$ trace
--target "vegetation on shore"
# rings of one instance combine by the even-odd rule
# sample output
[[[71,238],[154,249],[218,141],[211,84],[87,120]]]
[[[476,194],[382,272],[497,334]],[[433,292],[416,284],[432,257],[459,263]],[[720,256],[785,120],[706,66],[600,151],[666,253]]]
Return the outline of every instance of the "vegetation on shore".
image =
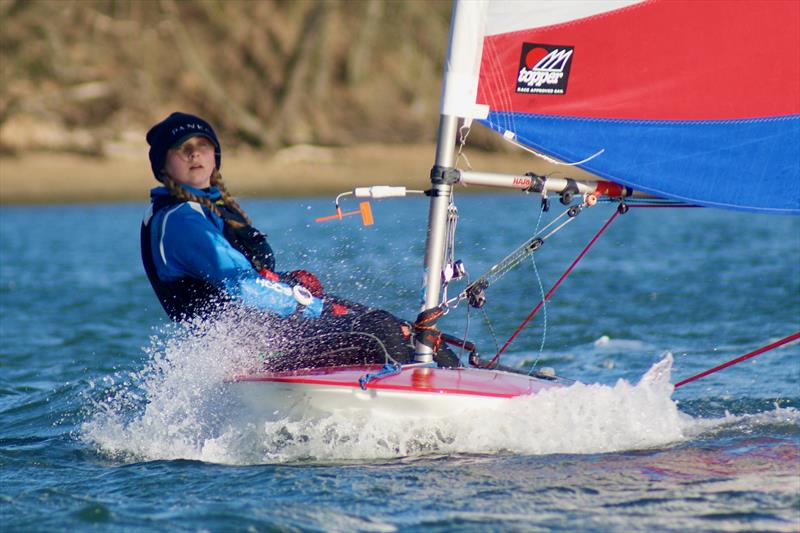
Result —
[[[146,128],[175,109],[201,114],[215,124],[229,147],[248,147],[269,153],[285,146],[303,144],[338,146],[364,142],[402,143],[431,141],[435,133],[441,69],[449,23],[450,1],[412,2],[365,0],[0,0],[0,153],[11,154],[32,150],[64,151],[100,155],[140,142]]]
[[[449,28],[451,1],[337,0],[0,0],[0,204],[140,199],[154,183],[147,167],[146,129],[176,109],[201,115],[216,126],[225,151],[223,170],[236,192],[248,195],[286,195],[329,194],[351,186],[379,183],[424,186],[432,160],[438,113],[442,66]],[[504,143],[478,128],[469,135],[472,147],[495,150]],[[496,157],[495,168],[525,169],[517,152]],[[474,162],[490,154],[469,154]]]

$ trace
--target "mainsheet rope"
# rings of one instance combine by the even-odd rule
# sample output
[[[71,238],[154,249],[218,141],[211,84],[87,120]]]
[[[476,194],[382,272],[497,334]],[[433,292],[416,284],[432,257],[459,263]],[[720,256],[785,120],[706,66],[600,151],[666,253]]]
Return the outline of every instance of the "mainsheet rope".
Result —
[[[777,341],[717,366],[683,380],[675,384],[676,389],[686,384],[694,381],[744,361],[798,339],[800,339],[800,331],[795,333]]]
[[[543,314],[542,337],[538,353],[527,374],[532,375],[542,356],[546,341],[547,323],[547,306],[545,302],[543,306]],[[535,255],[531,253],[530,257],[532,266],[534,270],[542,299],[544,299],[545,293],[542,281],[535,259]],[[535,231],[538,231],[545,210],[543,205],[539,212]]]
[[[482,368],[491,368],[498,360],[501,355],[515,339],[533,317],[534,317],[563,281],[566,278],[608,227],[622,211],[619,207],[601,228],[547,293],[504,344],[492,359]]]

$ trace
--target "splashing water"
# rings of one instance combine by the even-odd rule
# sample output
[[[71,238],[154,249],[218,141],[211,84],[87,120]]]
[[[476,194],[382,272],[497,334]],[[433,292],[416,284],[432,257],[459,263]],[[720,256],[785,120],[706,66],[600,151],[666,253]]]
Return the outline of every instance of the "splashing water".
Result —
[[[240,321],[235,318],[194,324],[172,330],[164,339],[155,336],[148,351],[149,361],[144,370],[122,378],[101,399],[92,401],[91,414],[82,427],[82,438],[112,457],[139,460],[189,459],[228,464],[250,464],[303,461],[358,461],[434,454],[513,452],[522,454],[589,453],[610,452],[668,446],[719,427],[742,422],[748,415],[715,420],[695,419],[679,411],[671,396],[671,353],[657,363],[634,385],[622,379],[612,386],[582,383],[509,400],[501,410],[486,409],[462,412],[450,419],[410,418],[400,419],[366,411],[340,411],[326,416],[254,422],[246,415],[225,379],[251,369],[259,361],[257,345],[251,335],[241,332]],[[783,409],[764,423],[774,422],[775,415],[796,424],[800,417],[795,409]]]
[[[149,360],[144,369],[113,381],[103,399],[92,401],[94,413],[82,426],[82,435],[112,456],[129,456],[153,459],[199,458],[205,441],[214,438],[234,406],[224,389],[225,378],[252,366],[259,358],[253,341],[246,336],[231,334],[239,330],[240,318],[232,314],[228,320],[195,322],[167,328],[163,337],[152,336],[150,347],[146,350]]]

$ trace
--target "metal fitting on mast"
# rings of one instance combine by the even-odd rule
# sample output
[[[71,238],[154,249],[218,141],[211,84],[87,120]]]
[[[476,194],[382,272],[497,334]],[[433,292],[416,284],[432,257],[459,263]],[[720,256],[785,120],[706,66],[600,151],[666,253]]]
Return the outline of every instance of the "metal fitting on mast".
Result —
[[[433,185],[441,184],[452,185],[460,181],[461,173],[458,169],[451,167],[443,167],[438,165],[434,165],[431,170],[430,175],[430,180]]]

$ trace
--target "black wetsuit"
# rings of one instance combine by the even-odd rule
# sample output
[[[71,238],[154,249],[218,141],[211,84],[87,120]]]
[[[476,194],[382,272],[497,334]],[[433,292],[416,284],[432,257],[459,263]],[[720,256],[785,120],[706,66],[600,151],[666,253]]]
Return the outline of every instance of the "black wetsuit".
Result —
[[[151,191],[152,206],[141,227],[142,259],[149,279],[163,307],[173,320],[212,316],[221,308],[220,303],[235,301],[253,309],[247,327],[262,340],[266,366],[273,371],[312,367],[369,364],[390,362],[409,363],[413,361],[414,353],[410,324],[383,310],[371,308],[321,292],[321,287],[315,287],[316,278],[303,271],[275,274],[274,254],[264,234],[247,224],[240,214],[221,203],[219,193],[214,187],[202,191],[191,189],[194,194],[204,195],[217,205],[222,218],[200,204],[184,202],[175,198],[162,186]],[[435,358],[441,366],[460,366],[459,360],[450,350],[441,349]],[[225,219],[234,219],[238,227],[223,223]]]

